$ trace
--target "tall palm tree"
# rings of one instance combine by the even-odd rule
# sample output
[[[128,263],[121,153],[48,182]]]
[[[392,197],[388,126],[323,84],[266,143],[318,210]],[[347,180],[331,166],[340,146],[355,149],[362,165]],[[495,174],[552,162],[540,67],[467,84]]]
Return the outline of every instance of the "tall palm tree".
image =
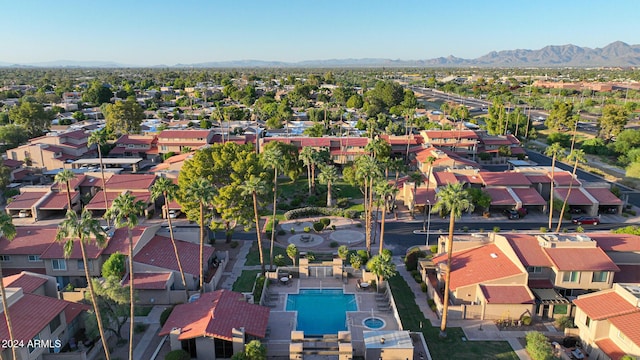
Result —
[[[132,229],[138,225],[138,217],[144,214],[146,205],[143,201],[137,200],[131,193],[124,193],[119,195],[114,199],[112,204],[105,214],[105,218],[112,218],[116,228],[127,227],[128,235],[128,250],[130,294],[130,323],[129,346],[129,359],[133,359],[133,353],[134,319],[135,315],[134,292],[133,241]]]
[[[66,190],[68,205],[68,210],[72,210],[72,201],[70,193],[70,181],[75,178],[75,174],[69,169],[64,169],[56,174],[53,181],[57,184],[66,186]]]
[[[370,156],[360,156],[355,163],[355,169],[356,177],[361,184],[364,197],[365,227],[365,237],[367,253],[371,254],[371,246],[372,238],[371,234],[372,220],[372,215],[374,192],[373,190],[375,182],[382,177],[382,172],[376,159]]]
[[[197,202],[199,205],[200,245],[200,277],[199,282],[200,292],[204,294],[204,262],[205,222],[205,206],[208,206],[212,203],[215,196],[215,191],[211,182],[203,178],[199,178],[189,184],[185,191],[184,197],[190,201]]]
[[[164,199],[164,207],[166,211],[166,218],[167,218],[170,235],[170,239],[172,244],[184,287],[188,300],[189,296],[189,290],[187,285],[185,276],[180,257],[179,256],[173,232],[171,215],[169,217],[169,205],[171,201],[176,198],[178,190],[178,186],[169,179],[164,177],[161,177],[155,181],[151,189],[151,196],[153,200],[163,197]]]
[[[413,190],[413,194],[411,204],[411,215],[413,218],[414,214],[416,199],[417,189],[423,182],[424,184],[424,179],[423,175],[421,171],[416,171],[410,174],[409,175],[409,181],[414,183]]]
[[[557,156],[564,151],[561,145],[558,142],[552,144],[544,150],[545,155],[552,157],[551,172],[550,196],[549,203],[549,211],[548,228],[550,232],[552,227],[553,209],[554,192],[555,174],[555,164]]]
[[[65,257],[71,256],[74,244],[74,240],[78,240],[84,265],[84,270],[91,301],[93,306],[102,343],[106,359],[110,359],[109,347],[107,341],[100,312],[91,277],[89,273],[88,260],[86,252],[85,245],[94,242],[98,247],[102,247],[106,246],[106,237],[102,229],[98,220],[93,219],[90,211],[84,209],[79,218],[75,211],[68,210],[64,221],[60,225],[56,237],[56,241],[65,241],[64,248]]]
[[[326,202],[327,207],[332,207],[332,190],[333,184],[339,180],[339,176],[336,167],[332,165],[325,165],[320,167],[320,173],[318,177],[319,183],[327,185],[327,204]]]
[[[308,193],[311,197],[313,188],[312,181],[312,167],[316,160],[316,153],[317,151],[313,148],[309,146],[304,146],[300,152],[299,155],[300,160],[302,160],[304,165],[307,167],[308,183]]]
[[[264,257],[261,238],[260,219],[258,211],[258,196],[264,194],[266,191],[266,186],[264,181],[258,177],[252,175],[252,176],[241,185],[242,193],[243,196],[252,196],[256,229],[258,247],[259,251],[259,255],[261,267],[261,273],[264,274],[265,272],[265,266]]]
[[[563,202],[563,205],[560,212],[559,219],[557,227],[556,232],[559,232],[562,222],[563,217],[567,202],[572,190],[573,184],[573,180],[576,176],[577,166],[578,168],[578,163],[586,161],[585,155],[583,150],[579,149],[580,150],[574,150],[568,155],[567,160],[571,161],[572,159],[574,162],[574,166],[573,168],[571,181],[566,195]]]
[[[426,189],[425,208],[423,223],[423,231],[426,231],[427,214],[428,208],[427,203],[428,205],[429,200],[428,200],[430,184],[430,179],[432,171],[433,164],[437,159],[436,157],[432,156],[428,156],[425,161],[429,165],[427,173],[427,177],[426,181],[427,187]]]
[[[9,335],[9,339],[12,344],[14,339],[13,330],[13,326],[10,317],[7,300],[5,288],[3,281],[2,264],[0,261],[0,293],[2,301],[2,306],[6,322]],[[13,240],[17,234],[15,226],[13,225],[11,216],[4,212],[0,213],[0,236],[3,236],[9,241]],[[13,359],[17,359],[16,348],[12,346],[12,353]]]
[[[104,168],[101,147],[107,143],[108,136],[106,128],[100,129],[102,130],[92,132],[88,139],[88,146],[95,144],[97,148],[100,164],[100,168],[102,183],[102,190],[104,199],[105,207],[105,213],[109,209],[107,197],[105,176],[104,173]],[[110,225],[109,220],[110,219],[106,219],[108,227]]]
[[[271,220],[272,224],[270,244],[270,270],[273,270],[273,261],[276,226],[277,195],[277,183],[279,170],[284,171],[285,164],[283,154],[277,147],[271,147],[266,149],[262,154],[262,160],[267,164],[272,167],[274,171],[273,186],[273,211]]]
[[[383,205],[383,208],[381,220],[380,234],[379,251],[381,255],[384,247],[384,240],[385,222],[387,210],[387,201],[397,189],[393,185],[388,183],[387,180],[382,180],[375,185],[375,192],[378,194],[379,198]]]
[[[447,245],[447,269],[445,281],[444,304],[440,335],[442,337],[446,337],[446,330],[449,300],[451,269],[451,261],[453,249],[453,239],[455,219],[461,217],[463,211],[473,211],[474,205],[470,196],[464,189],[462,183],[451,183],[442,188],[436,195],[437,199],[436,203],[433,208],[433,212],[445,211],[450,213],[449,234]]]

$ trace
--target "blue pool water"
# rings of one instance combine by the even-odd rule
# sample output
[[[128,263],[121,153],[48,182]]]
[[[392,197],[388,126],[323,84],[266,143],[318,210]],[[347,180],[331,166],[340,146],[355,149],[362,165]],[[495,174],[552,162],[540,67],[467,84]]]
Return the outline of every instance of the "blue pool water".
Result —
[[[305,336],[319,336],[327,334],[337,334],[337,332],[347,330],[346,317],[346,311],[357,311],[357,307],[355,295],[351,294],[344,294],[341,289],[303,289],[297,294],[292,294],[288,295],[286,311],[297,311],[297,326],[296,330],[305,332]]]

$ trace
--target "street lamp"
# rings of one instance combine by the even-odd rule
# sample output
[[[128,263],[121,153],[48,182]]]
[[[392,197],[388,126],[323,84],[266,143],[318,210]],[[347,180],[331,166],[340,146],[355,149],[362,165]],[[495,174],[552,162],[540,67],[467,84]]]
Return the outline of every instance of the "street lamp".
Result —
[[[426,245],[428,248],[429,244],[430,223],[431,205],[430,200],[427,199],[426,202],[427,202],[428,210],[428,215],[426,235]]]

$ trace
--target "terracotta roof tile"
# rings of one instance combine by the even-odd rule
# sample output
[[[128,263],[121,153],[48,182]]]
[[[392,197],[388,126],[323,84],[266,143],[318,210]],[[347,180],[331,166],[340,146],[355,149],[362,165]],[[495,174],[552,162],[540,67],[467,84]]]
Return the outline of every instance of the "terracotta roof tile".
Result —
[[[609,189],[603,188],[584,188],[588,193],[598,200],[599,205],[609,206],[613,206],[622,205],[623,201],[614,195]]]
[[[105,208],[103,191],[99,191],[84,208],[91,210],[104,210]],[[136,201],[142,201],[146,203],[149,202],[151,195],[150,191],[132,191],[131,194],[136,197]],[[107,203],[109,207],[110,207],[115,198],[121,193],[119,192],[115,192],[107,191]]]
[[[598,248],[543,248],[555,266],[560,271],[617,271],[621,270],[616,265],[606,254],[602,249]]]
[[[573,177],[571,173],[567,171],[556,171],[554,174],[554,181],[556,186],[568,186],[573,182],[574,187],[575,185],[580,186],[581,182]],[[550,174],[549,172],[549,176],[551,176]]]
[[[206,139],[213,133],[209,130],[163,130],[158,136],[159,142],[162,142],[163,139],[193,139],[202,138]]]
[[[530,186],[531,182],[529,180],[524,174],[515,172],[484,172],[480,174],[486,186]]]
[[[640,236],[629,234],[618,234],[603,232],[596,233],[590,233],[586,235],[596,241],[599,247],[606,251],[633,252],[640,251]]]
[[[594,203],[579,189],[581,188],[574,187],[571,192],[567,202],[568,205],[591,205]],[[554,197],[563,201],[566,197],[568,192],[568,188],[554,188]]]
[[[83,259],[80,246],[79,241],[75,240],[74,239],[72,253],[67,257],[64,253],[64,242],[58,242],[54,241],[42,254],[40,254],[41,259]],[[103,250],[96,246],[94,241],[89,243],[85,245],[85,249],[86,253],[88,259],[97,259],[101,254]]]
[[[156,176],[152,174],[116,174],[109,178],[106,182],[106,187],[108,192],[117,191],[129,190],[133,191],[138,190],[148,190],[153,184],[155,180]]]
[[[25,209],[29,209],[33,207],[40,199],[48,193],[47,189],[42,191],[30,191],[22,193],[14,197],[12,202],[6,206],[6,209],[17,210]]]
[[[64,311],[67,325],[71,323],[81,312],[86,311],[92,310],[92,307],[88,305],[77,303],[72,302],[68,302],[68,304],[65,309]]]
[[[531,183],[551,183],[551,179],[550,178],[547,174],[541,175],[532,175],[526,174],[525,176],[528,178]]]
[[[151,272],[145,273],[138,273],[136,272],[134,276],[134,286],[135,290],[163,290],[167,288],[167,283],[171,277],[171,273],[155,273]],[[123,281],[123,286],[128,286],[130,281],[129,280],[129,275],[127,274]]]
[[[68,200],[66,192],[50,192],[46,197],[39,205],[37,208],[44,210],[66,210],[68,207]],[[81,196],[79,192],[71,192],[72,203],[75,201]]]
[[[612,325],[614,326],[638,347],[640,344],[640,310],[630,314],[613,317],[609,319]]]
[[[551,267],[552,263],[545,253],[539,245],[537,239],[533,236],[525,234],[502,234],[507,240],[524,266]]]
[[[594,341],[599,349],[605,353],[611,360],[618,360],[626,354],[623,350],[618,347],[610,338],[605,338]]]
[[[19,168],[24,162],[22,161],[10,159],[6,159],[2,161],[4,165],[10,168]]]
[[[13,328],[14,339],[24,341],[25,343],[29,341],[51,322],[56,316],[63,312],[70,303],[69,302],[49,297],[32,294],[22,294],[24,295],[9,307],[10,311]],[[5,316],[0,316],[0,337],[3,339],[9,339]],[[34,309],[37,309],[37,316],[34,316]]]
[[[602,320],[616,316],[628,314],[639,311],[637,307],[630,303],[625,299],[613,290],[606,290],[596,293],[580,296],[572,302],[592,319],[595,320]]]
[[[71,190],[78,190],[80,184],[84,182],[86,175],[82,174],[80,175],[76,174],[76,176],[69,181]],[[54,190],[61,192],[66,192],[66,184],[65,184],[56,183],[52,184],[51,189]]]
[[[17,287],[22,288],[24,293],[31,293],[47,282],[47,279],[39,276],[30,275],[23,272],[16,275],[9,276],[5,276],[2,280],[5,287]]]
[[[442,131],[438,130],[428,130],[423,132],[425,133],[427,138],[426,141],[433,139],[478,139],[479,137],[474,131],[464,130],[446,130]]]
[[[483,190],[490,195],[491,199],[491,205],[498,206],[516,206],[516,201],[511,195],[506,188],[486,188]]]
[[[455,291],[458,287],[483,283],[490,281],[517,275],[524,273],[494,244],[490,244],[476,248],[455,252],[452,257],[451,285],[451,289]],[[443,254],[433,259],[435,264],[442,263],[446,266],[447,255]],[[495,257],[491,255],[495,253]]]
[[[457,183],[459,182],[454,173],[450,172],[434,172],[433,175],[436,181],[437,186],[444,186],[448,184],[452,184]]]
[[[117,252],[128,256],[129,252],[128,243],[128,228],[121,228],[115,230],[113,234],[108,241],[108,243],[102,253],[106,255],[110,255]],[[131,230],[132,234],[133,247],[135,248],[140,238],[146,227],[142,226],[136,226]]]
[[[102,181],[101,176],[93,177],[95,176],[85,176],[84,180],[83,181],[80,185],[80,186],[85,187],[97,187],[102,188]],[[104,176],[106,177],[104,178],[108,180],[108,176]]]
[[[137,262],[175,271],[179,270],[173,247],[170,238],[156,235],[134,256],[134,261]],[[199,276],[200,272],[199,265],[200,264],[199,251],[200,245],[180,240],[175,240],[176,244],[183,268],[184,272],[188,274]],[[204,246],[204,257],[205,261],[211,257],[216,250],[210,246]]]
[[[203,294],[198,300],[192,303],[177,305],[158,335],[163,336],[170,333],[171,329],[176,328],[183,329],[177,339],[182,340],[206,336],[228,340],[232,340],[232,329],[244,327],[246,334],[260,338],[265,338],[270,309],[266,307],[245,302],[243,294],[227,290],[219,290]]]
[[[512,188],[512,189],[520,199],[524,206],[531,205],[545,205],[546,201],[535,189],[531,188]]]
[[[0,237],[0,254],[9,255],[40,255],[49,247],[54,243],[57,232],[57,227],[26,226],[24,227],[16,227],[17,233],[16,237],[12,241],[8,241],[5,237]]]
[[[522,285],[508,286],[510,285],[479,285],[488,304],[533,304],[535,300],[534,296],[526,286]]]

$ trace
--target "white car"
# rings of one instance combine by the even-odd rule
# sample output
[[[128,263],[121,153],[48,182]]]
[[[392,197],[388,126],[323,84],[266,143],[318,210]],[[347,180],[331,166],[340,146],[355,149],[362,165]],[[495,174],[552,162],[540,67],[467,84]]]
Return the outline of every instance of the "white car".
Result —
[[[169,218],[173,219],[177,218],[181,215],[181,211],[179,210],[170,210],[169,213]]]
[[[19,214],[18,215],[19,218],[24,218],[31,217],[31,211],[29,210],[20,210]]]

